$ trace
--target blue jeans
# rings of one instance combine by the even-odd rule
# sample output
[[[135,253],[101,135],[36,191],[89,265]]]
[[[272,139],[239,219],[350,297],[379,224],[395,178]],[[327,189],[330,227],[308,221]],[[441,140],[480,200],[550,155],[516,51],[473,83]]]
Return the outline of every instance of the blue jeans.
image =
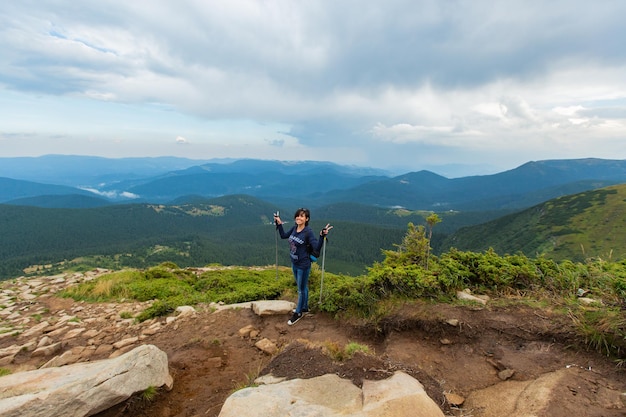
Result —
[[[311,268],[302,269],[295,266],[292,267],[297,286],[298,296],[298,302],[296,308],[296,313],[300,313],[304,310],[308,310],[309,308],[308,302],[309,294],[308,284],[310,272]]]

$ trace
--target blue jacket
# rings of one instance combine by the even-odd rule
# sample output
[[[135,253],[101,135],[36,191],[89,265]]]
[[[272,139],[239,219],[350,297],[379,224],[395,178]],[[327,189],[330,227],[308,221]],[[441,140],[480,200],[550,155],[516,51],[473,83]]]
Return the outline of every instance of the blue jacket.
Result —
[[[296,224],[289,231],[285,232],[282,223],[276,227],[282,239],[289,239],[290,253],[292,264],[297,267],[303,269],[309,268],[311,265],[311,260],[307,249],[307,245],[310,245],[318,251],[321,251],[325,239],[317,239],[315,234],[309,226],[307,226],[300,232],[296,232]]]

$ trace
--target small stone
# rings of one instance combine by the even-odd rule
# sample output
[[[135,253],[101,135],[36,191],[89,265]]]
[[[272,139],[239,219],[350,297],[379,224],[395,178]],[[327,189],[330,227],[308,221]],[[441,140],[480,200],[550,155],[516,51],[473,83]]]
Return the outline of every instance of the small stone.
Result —
[[[21,350],[21,346],[17,345],[12,345],[6,348],[0,349],[0,357],[9,356],[13,356],[16,354]]]
[[[457,292],[457,299],[462,300],[474,302],[485,305],[486,303],[487,305],[487,300],[484,299],[480,297],[469,294],[466,292],[461,291]]]
[[[67,351],[62,354],[53,358],[49,361],[40,367],[43,368],[58,367],[66,365],[75,362],[77,358],[72,351]]]
[[[453,406],[460,406],[464,403],[465,399],[465,398],[457,394],[451,393],[444,393],[444,395],[448,403]]]
[[[271,355],[275,354],[278,350],[278,349],[275,343],[266,338],[263,339],[255,343],[255,347],[267,354]]]
[[[245,338],[245,337],[249,337],[251,332],[254,330],[254,326],[252,325],[248,325],[238,330],[240,331],[238,331],[239,336]]]
[[[58,342],[48,346],[44,346],[36,349],[32,354],[33,357],[40,356],[50,356],[55,354],[61,351],[62,349],[62,342]]]
[[[90,339],[98,335],[99,333],[99,331],[95,329],[90,329],[92,330],[87,330],[84,334],[83,332],[83,337]]]
[[[69,331],[66,334],[63,338],[63,340],[68,340],[76,337],[82,333],[87,329],[83,328],[77,328]]]
[[[510,369],[507,369],[503,370],[498,373],[498,377],[502,380],[505,381],[509,379],[514,375],[515,371]]]
[[[95,352],[94,353],[95,356],[108,356],[113,350],[113,346],[109,344],[102,344],[97,347]]]
[[[32,327],[28,330],[21,334],[20,336],[24,338],[29,338],[33,336],[41,333],[50,325],[48,321],[44,321]]]
[[[213,358],[208,358],[206,362],[207,366],[213,368],[220,368],[222,365],[222,358],[220,357],[211,357]]]
[[[601,300],[598,300],[587,297],[580,297],[582,298],[578,298],[578,300],[581,304],[588,305],[598,304],[601,305],[603,304]]]
[[[142,335],[149,336],[157,334],[159,331],[159,329],[150,327],[151,328],[146,329],[142,331]]]
[[[15,358],[16,355],[10,355],[0,358],[0,367],[3,367],[8,365],[12,363]]]
[[[32,340],[22,345],[21,350],[22,351],[31,352],[35,350],[38,346],[36,340]]]
[[[176,311],[178,317],[192,316],[196,314],[196,311],[194,307],[190,306],[181,306],[177,307],[175,311]]]
[[[271,374],[266,374],[255,379],[253,383],[260,385],[270,384],[274,384],[282,382],[286,380],[286,377],[276,377]]]
[[[47,336],[44,336],[39,342],[37,346],[37,348],[39,348],[45,346],[51,345],[54,341],[53,339]]]
[[[500,372],[501,371],[503,371],[507,369],[507,367],[499,361],[489,358],[488,358],[485,360],[497,370]]]
[[[130,337],[132,338],[127,338],[119,341],[113,344],[114,349],[121,349],[127,346],[131,345],[135,343],[139,340],[138,337]]]

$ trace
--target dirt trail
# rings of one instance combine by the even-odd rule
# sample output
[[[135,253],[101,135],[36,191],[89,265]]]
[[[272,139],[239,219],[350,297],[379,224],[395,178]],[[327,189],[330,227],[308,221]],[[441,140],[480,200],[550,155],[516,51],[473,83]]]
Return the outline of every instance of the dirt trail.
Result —
[[[287,316],[258,317],[248,309],[215,312],[201,311],[193,318],[181,320],[145,341],[159,347],[168,354],[174,385],[170,392],[161,392],[151,404],[137,398],[101,414],[98,417],[128,416],[163,417],[217,416],[225,399],[235,390],[246,386],[257,376],[268,372],[290,378],[305,378],[333,372],[358,384],[365,378],[376,379],[388,377],[393,370],[402,369],[415,376],[447,415],[491,417],[494,408],[502,411],[509,401],[517,401],[511,390],[521,385],[532,395],[532,382],[553,371],[570,369],[561,378],[547,410],[537,414],[551,417],[592,416],[626,416],[623,394],[616,402],[614,392],[626,393],[626,372],[606,357],[577,347],[570,324],[566,319],[525,307],[501,308],[470,308],[436,304],[417,303],[403,307],[395,316],[379,323],[378,333],[356,323],[341,322],[321,313],[308,315],[294,326],[287,326]],[[322,348],[342,347],[350,341],[369,346],[371,355],[355,355],[353,359],[340,362],[332,361]],[[262,337],[275,342],[282,351],[272,358],[253,346]],[[462,408],[451,407],[444,399],[444,393],[453,393],[467,399]],[[250,324],[259,332],[254,338],[243,338],[238,330]],[[508,380],[502,381],[499,371],[507,371]]]

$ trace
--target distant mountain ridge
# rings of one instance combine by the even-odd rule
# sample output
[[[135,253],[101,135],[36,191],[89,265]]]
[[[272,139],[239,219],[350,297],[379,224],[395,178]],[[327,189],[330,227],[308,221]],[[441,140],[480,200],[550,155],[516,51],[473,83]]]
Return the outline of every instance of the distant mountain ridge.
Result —
[[[554,197],[626,182],[626,161],[590,159],[530,162],[512,170],[497,174],[449,179],[428,171],[420,171],[392,177],[328,163],[303,162],[286,164],[278,161],[239,161],[228,164],[207,164],[181,171],[171,172],[159,178],[150,179],[129,187],[126,191],[146,201],[166,203],[182,197],[186,194],[202,196],[209,198],[232,194],[246,194],[269,201],[297,204],[302,201],[313,207],[343,202],[349,202],[382,207],[402,207],[434,211],[451,210],[475,211],[525,208]]]
[[[102,183],[108,183],[126,180],[151,177],[170,171],[179,170],[209,162],[208,160],[196,160],[184,158],[172,157],[111,158],[91,156],[65,155],[46,155],[37,157],[0,157],[0,177],[24,180],[48,184],[55,184],[76,187],[92,187]],[[220,160],[225,163],[233,160]]]
[[[108,199],[95,196],[89,193],[89,195],[71,194],[49,195],[44,195],[32,197],[17,198],[6,203],[7,204],[19,206],[28,206],[44,208],[89,208],[106,206],[112,204]]]
[[[518,209],[530,206],[555,197],[626,182],[626,160],[580,159],[578,160],[552,160],[527,163],[517,168],[497,174],[448,179],[428,171],[411,173],[362,185],[343,193],[329,192],[329,202],[337,202],[342,200],[359,201],[364,204],[373,204],[439,211],[448,210],[463,210],[468,211],[494,209]]]
[[[115,180],[90,187],[94,196],[105,198],[112,203],[144,202],[164,204],[193,197],[213,198],[227,195],[244,194],[277,204],[293,206],[305,204],[311,207],[347,202],[384,207],[403,207],[413,210],[452,211],[519,210],[556,197],[626,182],[626,160],[589,159],[553,160],[529,162],[517,168],[497,174],[449,179],[428,171],[413,172],[391,177],[381,170],[359,167],[338,165],[331,162],[243,160],[212,162],[194,165],[189,160],[172,162],[185,165],[182,169],[167,170],[170,160],[163,160],[163,169],[156,175],[140,176],[148,171],[154,171],[161,160],[151,159],[147,162],[129,161],[138,165],[137,171],[128,173],[125,178],[119,170],[114,176]],[[48,192],[43,185],[37,189],[31,185],[18,193],[15,188],[0,188],[0,203],[25,204],[48,206],[43,196],[63,194],[62,189],[54,188],[54,192]],[[71,188],[66,193],[83,195],[85,189]],[[71,157],[76,166],[83,166],[79,158]],[[105,171],[99,171],[99,179],[105,178]]]
[[[44,196],[75,195],[89,196],[94,197],[93,193],[88,191],[62,185],[57,185],[45,184],[22,180],[17,180],[9,178],[0,178],[0,202],[5,202],[13,200]]]

